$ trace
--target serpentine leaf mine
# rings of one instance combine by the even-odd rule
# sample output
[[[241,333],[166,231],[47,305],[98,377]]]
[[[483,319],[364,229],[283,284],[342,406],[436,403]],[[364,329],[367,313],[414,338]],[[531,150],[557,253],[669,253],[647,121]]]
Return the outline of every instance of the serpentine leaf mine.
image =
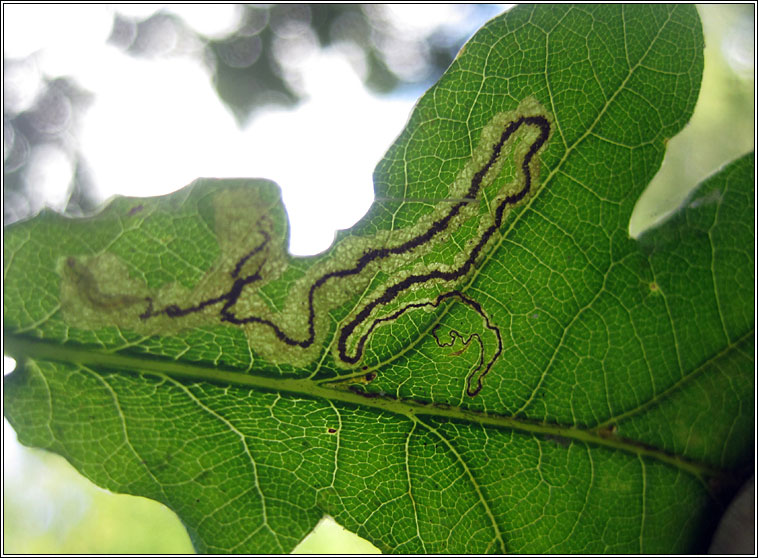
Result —
[[[240,328],[245,332],[253,355],[277,364],[305,367],[322,353],[327,339],[335,363],[344,368],[359,370],[374,332],[413,312],[433,312],[441,306],[459,302],[481,317],[482,333],[449,332],[449,342],[439,337],[436,328],[431,332],[439,347],[451,347],[459,338],[465,351],[473,340],[480,350],[478,363],[465,380],[466,394],[475,397],[502,351],[502,335],[480,304],[466,295],[462,287],[495,242],[508,211],[524,203],[539,187],[539,157],[550,137],[551,120],[538,101],[528,97],[515,111],[497,114],[481,131],[479,143],[443,199],[425,201],[434,207],[411,227],[344,237],[326,254],[309,259],[291,257],[286,251],[286,218],[277,214],[278,192],[273,184],[262,182],[256,187],[225,188],[212,193],[213,230],[221,251],[209,270],[190,288],[175,281],[152,287],[114,254],[104,252],[92,257],[67,257],[61,264],[63,312],[69,325],[91,328],[113,325],[149,335],[166,334],[211,323]],[[147,199],[126,217],[147,220],[166,209],[151,208]],[[472,231],[462,242],[456,231]],[[287,295],[273,298],[272,287]]]

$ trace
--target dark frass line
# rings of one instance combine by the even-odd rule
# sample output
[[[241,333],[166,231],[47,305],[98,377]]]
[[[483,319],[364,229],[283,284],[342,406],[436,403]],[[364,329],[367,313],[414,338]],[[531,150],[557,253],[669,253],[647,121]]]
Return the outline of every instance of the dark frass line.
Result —
[[[152,299],[148,299],[148,309],[139,317],[144,320],[163,314],[171,318],[183,317],[220,303],[224,303],[219,313],[221,321],[237,325],[258,324],[269,327],[280,341],[290,346],[308,348],[315,341],[315,307],[314,302],[316,291],[332,279],[358,275],[370,264],[393,255],[405,254],[428,242],[448,228],[451,222],[471,200],[476,199],[481,189],[483,179],[497,161],[504,145],[522,125],[539,128],[540,135],[531,145],[522,162],[524,185],[521,190],[503,199],[496,209],[494,223],[486,229],[466,260],[456,269],[448,271],[435,270],[428,273],[411,275],[386,289],[382,295],[365,305],[357,315],[341,329],[337,345],[339,359],[352,366],[362,359],[366,341],[377,325],[395,319],[408,310],[430,305],[437,307],[443,300],[455,297],[481,315],[490,330],[495,331],[499,347],[477,380],[477,386],[472,388],[471,381],[481,365],[470,374],[467,380],[467,393],[471,396],[478,394],[482,386],[482,381],[502,351],[502,340],[498,328],[492,325],[479,304],[455,290],[439,295],[435,303],[413,303],[406,305],[391,316],[377,319],[357,341],[354,354],[349,354],[347,346],[348,339],[359,326],[368,319],[376,307],[389,304],[409,288],[434,280],[449,282],[462,278],[471,270],[486,244],[502,224],[505,210],[519,203],[528,195],[532,187],[531,161],[548,139],[551,125],[545,116],[523,116],[509,122],[499,139],[493,146],[489,160],[473,177],[467,193],[425,231],[395,247],[368,249],[352,267],[327,273],[313,282],[308,294],[308,336],[303,339],[292,338],[271,320],[258,316],[239,317],[232,311],[245,287],[261,279],[262,262],[255,272],[243,277],[237,277],[245,263],[255,254],[266,250],[271,237],[263,230],[264,240],[239,260],[230,275],[235,279],[228,292],[204,300],[193,306],[183,308],[174,304],[155,311]]]

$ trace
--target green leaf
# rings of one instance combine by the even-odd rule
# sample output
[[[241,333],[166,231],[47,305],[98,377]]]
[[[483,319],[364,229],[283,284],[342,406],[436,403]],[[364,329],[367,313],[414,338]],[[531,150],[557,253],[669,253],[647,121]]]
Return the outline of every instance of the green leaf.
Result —
[[[636,240],[627,235],[634,203],[661,164],[667,140],[683,128],[694,108],[702,72],[702,34],[694,6],[520,6],[479,30],[437,85],[421,98],[407,126],[375,171],[376,200],[367,216],[319,256],[303,258],[287,254],[287,221],[276,185],[261,180],[200,180],[169,197],[115,200],[94,218],[70,220],[49,212],[5,229],[5,344],[20,366],[5,381],[5,412],[23,443],[58,452],[100,486],[161,501],[179,514],[199,552],[289,552],[326,513],[386,552],[658,553],[702,550],[726,494],[744,476],[753,459],[754,235],[753,155],[744,156],[701,185],[677,213]]]

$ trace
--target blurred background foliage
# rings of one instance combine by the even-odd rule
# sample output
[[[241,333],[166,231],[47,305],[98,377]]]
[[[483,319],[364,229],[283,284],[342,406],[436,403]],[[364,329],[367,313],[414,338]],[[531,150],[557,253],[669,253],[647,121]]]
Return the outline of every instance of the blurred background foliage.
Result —
[[[142,18],[115,10],[107,43],[148,64],[151,60],[191,57],[202,61],[221,101],[231,110],[240,126],[244,126],[255,114],[273,106],[294,107],[308,95],[302,84],[302,64],[314,50],[332,48],[344,55],[370,91],[387,95],[409,87],[425,89],[439,78],[470,34],[504,7],[478,4],[461,7],[453,25],[440,24],[427,29],[407,26],[391,6],[338,4],[284,4],[280,5],[238,5],[227,29],[210,35],[204,34],[202,21],[182,18],[180,7],[168,5]],[[93,96],[68,76],[49,77],[39,73],[33,54],[21,59],[4,58],[4,218],[6,224],[37,213],[45,201],[34,188],[42,172],[41,163],[56,165],[54,158],[66,157],[73,171],[67,192],[60,192],[66,203],[59,204],[68,215],[91,213],[101,202],[88,172],[86,155],[80,151],[77,140],[78,125]]]
[[[141,15],[139,10],[113,9],[106,43],[149,65],[151,61],[189,57],[202,62],[219,98],[229,108],[240,128],[271,107],[295,107],[309,95],[302,82],[303,63],[311,52],[330,47],[345,56],[368,90],[386,96],[420,93],[442,74],[466,39],[485,21],[506,8],[501,5],[469,5],[457,8],[462,15],[447,23],[411,26],[389,6],[371,5],[234,5],[234,16],[223,31],[204,32],[203,21],[171,5]],[[160,504],[137,497],[110,494],[88,483],[59,456],[18,446],[11,428],[4,423],[3,551],[7,553],[149,553],[192,552],[190,540],[175,515]],[[31,216],[48,204],[73,216],[91,213],[102,203],[77,137],[81,122],[94,96],[69,76],[40,73],[33,54],[8,58],[4,49],[3,164],[3,216],[5,224]],[[754,4],[699,6],[706,37],[705,70],[701,94],[693,119],[684,132],[671,140],[663,167],[640,200],[629,227],[634,235],[676,207],[693,186],[721,165],[754,148]],[[369,552],[373,547],[332,523],[323,523],[297,549],[302,552]],[[39,184],[55,173],[65,176],[66,187],[54,192],[40,190]],[[5,15],[4,26],[15,25]],[[6,373],[13,366],[6,361]]]

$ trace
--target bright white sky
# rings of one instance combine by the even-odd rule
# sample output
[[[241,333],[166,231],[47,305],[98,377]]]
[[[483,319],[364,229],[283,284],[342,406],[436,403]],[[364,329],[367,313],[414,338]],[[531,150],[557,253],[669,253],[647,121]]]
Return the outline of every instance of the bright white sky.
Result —
[[[302,255],[322,252],[331,244],[335,230],[352,226],[368,209],[373,198],[372,169],[402,128],[413,105],[413,99],[381,99],[368,93],[347,60],[337,52],[316,51],[299,63],[308,99],[295,110],[267,110],[241,130],[213,90],[207,70],[191,57],[174,57],[146,60],[132,58],[105,42],[110,32],[114,10],[127,16],[148,17],[158,6],[138,5],[5,5],[5,51],[6,58],[23,58],[33,53],[38,72],[11,77],[31,104],[41,73],[48,77],[69,76],[94,95],[94,103],[85,113],[81,128],[81,146],[103,199],[113,195],[150,196],[169,193],[200,177],[264,177],[276,181],[282,188],[291,223],[291,252]],[[176,5],[169,7],[195,29],[212,37],[230,32],[240,17],[236,5]],[[33,156],[45,158],[47,165],[34,179],[52,206],[61,205],[73,171],[65,156],[52,147]],[[410,32],[422,33],[465,17],[466,11],[453,6],[423,7],[423,18],[418,14],[419,6],[392,6],[392,16]]]

